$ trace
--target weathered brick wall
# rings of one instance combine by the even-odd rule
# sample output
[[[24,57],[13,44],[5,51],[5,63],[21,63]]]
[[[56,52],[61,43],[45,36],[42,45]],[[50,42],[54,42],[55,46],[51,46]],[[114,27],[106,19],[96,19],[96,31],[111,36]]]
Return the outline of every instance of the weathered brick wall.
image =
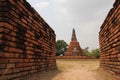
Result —
[[[30,5],[29,3],[28,3],[24,0],[0,0],[0,80],[18,80],[24,77],[29,76],[30,76],[35,73],[42,72],[40,71],[52,70],[56,69],[55,50],[55,34],[54,32],[49,26],[40,16]]]
[[[115,1],[114,6],[110,11],[103,24],[101,27],[101,30],[99,34],[100,47],[101,53],[101,62],[100,67],[114,74],[119,75],[120,75],[120,0],[116,0],[116,3]]]

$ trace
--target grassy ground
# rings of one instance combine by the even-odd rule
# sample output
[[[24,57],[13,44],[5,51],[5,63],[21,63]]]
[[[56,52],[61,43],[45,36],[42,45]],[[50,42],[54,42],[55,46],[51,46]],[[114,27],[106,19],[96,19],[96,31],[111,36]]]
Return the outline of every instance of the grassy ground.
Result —
[[[39,74],[29,80],[120,80],[120,78],[116,78],[116,77],[111,75],[100,69],[99,68],[99,60],[95,59],[89,60],[69,60],[63,59],[65,60],[57,60],[57,64],[58,70],[47,72],[43,72],[40,74]]]

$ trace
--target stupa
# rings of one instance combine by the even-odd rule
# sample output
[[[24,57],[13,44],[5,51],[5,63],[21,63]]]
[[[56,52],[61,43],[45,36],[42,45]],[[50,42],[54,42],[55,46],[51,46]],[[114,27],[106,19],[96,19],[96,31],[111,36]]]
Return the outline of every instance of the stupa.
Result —
[[[82,56],[83,55],[82,50],[78,41],[77,40],[76,35],[74,27],[73,29],[72,36],[70,44],[65,54],[65,56]]]

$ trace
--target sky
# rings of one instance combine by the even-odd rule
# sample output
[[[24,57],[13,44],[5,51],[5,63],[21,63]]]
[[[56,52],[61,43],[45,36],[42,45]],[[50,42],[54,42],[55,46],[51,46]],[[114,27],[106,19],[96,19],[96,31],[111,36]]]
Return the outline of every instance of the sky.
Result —
[[[27,0],[31,5],[31,6],[35,8],[35,9],[40,15],[50,26],[55,32],[56,36],[56,40],[64,40],[69,44],[71,40],[72,32],[73,28],[75,28],[77,39],[79,41],[81,48],[85,49],[83,48],[89,47],[89,51],[90,50],[94,49],[99,48],[99,34],[100,28],[102,24],[108,13],[113,6],[113,3],[116,1],[114,0]]]

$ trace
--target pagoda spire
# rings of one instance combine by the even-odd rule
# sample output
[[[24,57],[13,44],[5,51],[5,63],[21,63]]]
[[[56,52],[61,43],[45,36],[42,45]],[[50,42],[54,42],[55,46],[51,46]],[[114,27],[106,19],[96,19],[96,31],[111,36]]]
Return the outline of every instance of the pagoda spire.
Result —
[[[65,52],[65,56],[82,56],[83,54],[82,50],[78,41],[77,40],[76,35],[74,27],[72,33],[71,41],[68,48],[67,49],[66,54]]]
[[[77,41],[75,30],[73,27],[73,29],[71,41]]]

